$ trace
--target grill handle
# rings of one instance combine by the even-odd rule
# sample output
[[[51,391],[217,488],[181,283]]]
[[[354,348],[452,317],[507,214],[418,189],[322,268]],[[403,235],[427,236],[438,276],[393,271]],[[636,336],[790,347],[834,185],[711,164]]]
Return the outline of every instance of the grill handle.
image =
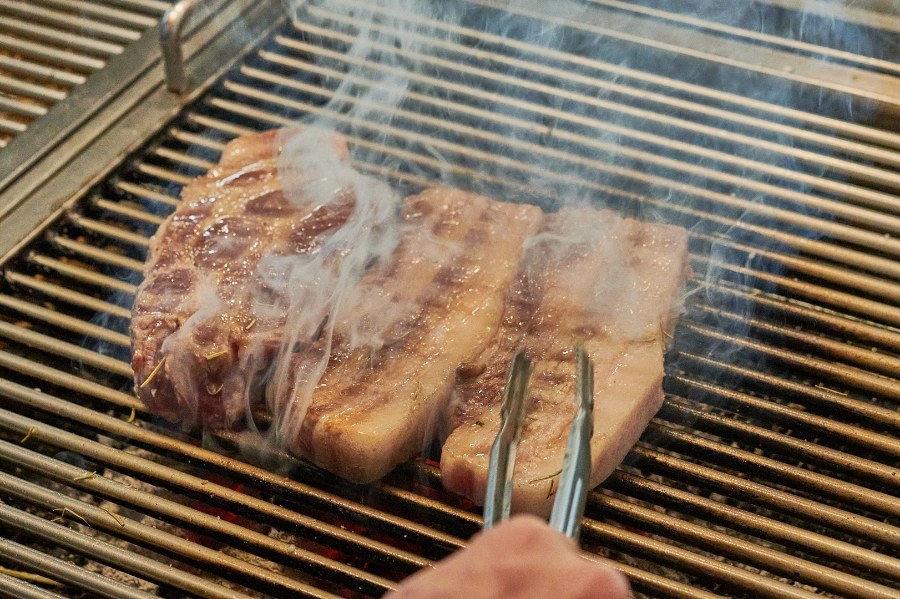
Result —
[[[183,94],[188,90],[189,84],[185,69],[181,40],[184,27],[187,17],[198,4],[200,0],[180,0],[166,11],[160,25],[160,42],[163,58],[167,87],[172,91],[179,94]]]

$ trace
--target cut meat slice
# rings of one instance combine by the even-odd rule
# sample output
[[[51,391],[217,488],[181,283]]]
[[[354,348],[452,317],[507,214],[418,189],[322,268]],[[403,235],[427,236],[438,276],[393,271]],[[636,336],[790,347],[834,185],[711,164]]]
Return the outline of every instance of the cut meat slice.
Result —
[[[441,456],[442,479],[446,487],[480,503],[484,500],[490,449],[500,426],[500,402],[512,353],[523,348],[532,359],[531,403],[519,446],[514,474],[513,510],[549,514],[575,408],[575,376],[574,345],[581,344],[595,364],[591,486],[597,486],[618,465],[662,403],[663,353],[677,312],[674,308],[690,270],[687,263],[687,234],[683,228],[645,223],[589,209],[564,209],[557,214],[546,216],[539,235],[529,241],[525,259],[507,296],[504,320],[496,337],[474,363],[461,370],[455,393],[459,408]]]
[[[542,212],[534,206],[503,203],[452,189],[431,189],[406,200],[403,213],[403,234],[388,268],[374,271],[364,278],[358,300],[342,310],[335,329],[331,359],[312,396],[304,418],[289,418],[295,428],[286,433],[294,451],[327,469],[355,482],[371,482],[383,476],[399,463],[419,453],[434,437],[435,429],[445,413],[458,366],[475,358],[495,335],[502,314],[504,294],[518,268],[524,240],[535,231]],[[304,372],[303,354],[293,371]]]
[[[238,138],[227,145],[219,165],[182,189],[182,205],[168,218],[153,238],[144,279],[133,305],[131,327],[134,372],[138,397],[155,413],[183,425],[232,426],[241,420],[247,408],[250,379],[263,364],[268,364],[279,346],[285,318],[284,306],[260,300],[266,296],[266,283],[259,267],[262,257],[301,253],[314,248],[324,233],[341,225],[353,210],[353,192],[338,189],[332,202],[321,205],[299,198],[288,199],[282,192],[278,170],[279,132],[273,131]],[[344,160],[348,157],[342,136],[330,135],[325,143]]]

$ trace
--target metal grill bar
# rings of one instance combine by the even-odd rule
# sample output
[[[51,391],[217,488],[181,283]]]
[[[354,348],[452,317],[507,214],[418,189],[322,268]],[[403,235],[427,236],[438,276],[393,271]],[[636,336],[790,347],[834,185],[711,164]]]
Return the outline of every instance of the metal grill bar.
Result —
[[[625,147],[594,142],[595,149],[630,157],[636,160],[684,171],[695,176],[702,176],[712,180],[744,187],[769,196],[794,201],[854,222],[893,233],[900,232],[900,220],[891,216],[850,205],[791,191],[787,189],[709,169],[666,158],[654,153],[633,151]],[[599,170],[610,170],[614,168],[603,162],[586,159],[579,155],[516,140],[502,135],[459,124],[456,120],[444,120],[383,105],[370,101],[366,107],[380,110],[395,121],[402,117],[414,119],[423,124],[446,129],[469,138],[510,145],[552,158],[570,161],[573,165],[590,167]],[[241,84],[229,82],[225,85],[230,91],[255,99],[306,112],[325,112],[312,105],[294,101]],[[487,163],[496,162],[499,156],[488,152],[476,152],[466,146],[432,139],[431,143],[455,152],[474,154]],[[279,83],[332,99],[352,100],[354,96],[329,92],[318,87],[285,79]],[[381,126],[374,123],[367,123],[362,126],[377,133],[387,133],[420,142],[424,136],[394,127]],[[618,169],[641,179],[647,179],[673,188],[672,182],[625,169]],[[891,206],[896,201],[891,195],[883,194],[883,200],[872,204],[881,207]],[[347,121],[350,117],[327,111],[327,115],[330,119]],[[528,169],[549,177],[552,171],[533,167]],[[501,121],[504,117],[483,112],[479,116]],[[882,238],[879,247],[890,245],[893,240]],[[554,132],[553,136],[565,136]],[[528,122],[520,121],[522,127]],[[458,105],[457,110],[464,111]],[[243,74],[250,74],[244,69]]]
[[[736,545],[732,536],[712,530],[708,527],[690,523],[635,504],[608,496],[599,495],[592,498],[594,506],[610,517],[640,524],[663,536],[700,545],[709,551],[732,556],[744,562],[785,576],[800,578],[820,587],[845,596],[872,599],[876,597],[896,597],[896,590],[862,580],[857,577],[817,565],[773,549],[769,549],[750,544]]]
[[[758,596],[798,599],[811,599],[817,596],[810,592],[796,587],[789,587],[772,580],[724,563],[706,559],[697,554],[643,535],[635,534],[609,524],[586,518],[583,523],[583,535],[592,535],[601,543],[608,546],[619,547],[628,553],[652,555],[654,559],[669,563],[672,567],[697,573],[732,587],[750,589]]]
[[[634,449],[635,453],[645,459],[649,465],[663,473],[668,473],[679,479],[689,478],[712,486],[733,497],[767,506],[782,512],[789,512],[812,523],[821,524],[839,530],[844,530],[854,535],[871,538],[889,545],[895,542],[896,529],[882,530],[883,523],[837,509],[816,501],[803,498],[760,484],[749,481],[706,467],[691,463],[657,451],[638,446]],[[677,439],[674,432],[663,430],[668,434]]]
[[[9,413],[0,413],[0,421],[11,430],[25,434],[35,426],[32,437],[110,464],[128,471],[139,472],[142,476],[168,483],[182,489],[210,499],[217,499],[233,506],[243,506],[262,516],[284,522],[304,530],[314,537],[326,537],[352,547],[359,553],[370,555],[372,559],[386,560],[415,567],[429,566],[429,560],[381,544],[280,507],[210,482],[125,453],[53,428],[39,426],[38,422]],[[28,389],[0,382],[0,393],[11,399],[30,401],[35,405],[42,400],[39,393]],[[123,423],[127,428],[123,430],[133,433],[130,438],[156,441],[156,445],[161,444],[165,438],[160,435],[147,432],[140,433],[134,426],[108,417],[100,421],[110,429],[119,428]],[[178,448],[183,456],[188,454],[187,447],[182,444]],[[209,460],[211,452],[204,452],[204,456]]]
[[[5,275],[8,282],[32,289],[53,298],[100,313],[128,319],[131,315],[130,310],[60,286],[32,277],[9,271]]]
[[[149,544],[162,553],[176,553],[184,558],[204,564],[208,567],[231,570],[235,577],[261,582],[267,586],[295,593],[303,597],[330,598],[335,596],[290,578],[190,542],[155,528],[143,525],[120,516],[115,517],[105,510],[0,473],[0,486],[5,492],[33,502],[48,510],[65,508],[93,527],[113,530],[141,544]],[[195,577],[187,585],[171,574],[175,569],[151,559],[134,559],[140,557],[111,545],[104,547],[95,540],[75,534],[66,535],[58,530],[42,535],[49,539],[61,538],[59,542],[68,544],[70,548],[92,555],[138,575],[152,576],[161,582],[181,587],[199,596],[227,597],[232,591],[224,589],[205,589],[210,586],[208,581]],[[43,526],[49,528],[49,524],[36,517],[20,517],[14,520],[14,515],[0,508],[0,518],[5,517],[7,523],[24,528],[33,534],[41,534]]]
[[[167,195],[126,182],[121,181],[117,183],[117,187],[126,192],[142,197],[160,202],[172,206],[178,206],[179,204],[177,199]]]
[[[122,10],[103,4],[78,0],[39,0],[41,4],[75,12],[85,15],[89,15],[98,19],[143,27],[152,27],[157,23],[156,19],[139,11],[161,14],[171,5],[167,2],[146,3],[142,6],[135,3],[131,6],[131,10]]]
[[[720,362],[703,356],[681,353],[680,357],[685,358],[702,365],[709,365],[716,369],[720,369],[736,380],[743,380],[749,382],[757,382],[776,391],[778,395],[797,395],[805,401],[824,406],[828,413],[833,414],[835,410],[868,419],[881,425],[889,426],[895,430],[900,428],[900,415],[897,411],[850,398],[844,393],[840,393],[822,386],[812,387],[754,370]]]
[[[122,217],[139,220],[158,227],[164,220],[164,218],[156,215],[115,202],[96,197],[93,201],[94,205],[98,208]]]
[[[757,330],[762,333],[769,333],[770,337],[776,335],[782,338],[786,343],[805,344],[816,350],[818,355],[831,358],[844,360],[872,372],[896,376],[898,372],[898,360],[892,356],[875,352],[870,348],[864,348],[840,343],[831,339],[802,332],[756,319],[749,319],[741,320],[740,315],[705,306],[698,309],[697,317],[712,316],[723,322],[743,322],[750,328]]]
[[[123,228],[104,223],[91,218],[87,218],[75,212],[71,212],[66,215],[72,222],[87,231],[99,234],[103,236],[142,247],[149,247],[149,236],[127,230]]]
[[[24,74],[30,75],[34,75],[46,80],[64,82],[74,84],[83,84],[87,79],[81,75],[64,71],[59,69],[50,68],[40,64],[16,58],[4,56],[0,56],[0,65],[11,70]]]
[[[384,485],[383,491],[390,493],[392,497],[405,499],[421,506],[423,498],[415,494],[407,493]],[[97,414],[83,409],[71,410],[71,406],[66,405],[67,417],[80,413],[88,417],[93,421],[97,422]],[[647,584],[653,582],[653,586],[660,586],[661,581],[638,570],[632,569],[634,574],[641,573],[637,576],[638,580],[646,579]],[[190,447],[193,452],[201,455],[206,454],[207,459],[211,459],[217,462],[228,462],[227,458]],[[113,432],[125,423],[108,417],[102,417],[106,424],[112,425],[112,429],[107,429]],[[684,594],[684,589],[675,584],[675,589],[681,591],[673,596],[703,596],[695,595],[696,591],[692,589],[689,594]],[[157,443],[162,442],[172,446],[172,440],[160,435],[154,435]],[[432,508],[446,513],[447,507],[439,503],[433,503]],[[444,541],[450,541],[453,545],[462,546],[460,540],[453,541],[448,538]],[[142,437],[147,438],[155,438],[152,433],[143,432]],[[464,512],[457,512],[457,516],[461,516],[470,519],[470,515]],[[265,475],[268,479],[273,477],[269,473],[258,472],[257,476]],[[480,524],[480,519],[473,520],[476,525]],[[41,395],[31,393],[33,399]],[[291,486],[296,488],[297,484],[291,481]],[[238,463],[243,469],[247,469],[245,465]],[[664,589],[668,585],[662,585]],[[187,449],[182,445],[182,449]],[[330,500],[337,503],[334,499]]]
[[[898,560],[884,555],[774,520],[741,510],[732,509],[720,503],[641,477],[619,470],[613,476],[610,490],[626,492],[628,497],[638,497],[681,513],[689,511],[694,514],[704,514],[717,524],[732,527],[747,534],[772,540],[788,546],[794,546],[864,570],[869,569],[891,577],[896,577]],[[602,505],[606,500],[605,496],[594,494],[591,499]]]
[[[900,382],[858,369],[846,366],[824,359],[814,358],[762,343],[722,333],[717,330],[691,324],[685,324],[682,329],[714,341],[724,342],[737,347],[750,349],[774,360],[847,384],[875,393],[881,394],[887,398],[900,399]]]
[[[104,577],[84,570],[67,562],[50,557],[41,552],[5,539],[0,539],[0,556],[26,567],[39,569],[56,578],[110,599],[150,599],[150,595]],[[10,508],[0,505],[0,521],[20,527],[25,530],[34,531],[27,525],[40,526],[36,520],[21,512],[17,513]],[[66,534],[61,527],[55,527],[54,531],[64,538]],[[0,485],[4,477],[0,474]]]
[[[65,599],[59,595],[4,574],[0,574],[0,595],[18,599]]]
[[[129,378],[133,378],[133,373],[129,365],[120,361],[74,345],[30,330],[19,326],[0,321],[0,335],[28,346],[78,361],[84,364],[100,368],[112,373]]]
[[[668,423],[662,427],[657,424],[653,430],[667,436],[672,448],[693,446],[717,464],[741,463],[747,471],[764,473],[759,477],[769,481],[785,480],[794,483],[794,487],[824,497],[833,497],[860,510],[866,509],[894,518],[900,508],[892,496],[840,480],[819,474],[705,439],[697,435],[674,430]],[[777,447],[776,451],[790,451],[816,462],[828,462],[839,467],[859,467],[858,476],[872,478],[883,484],[898,475],[896,470],[819,446],[753,427],[687,407],[675,401],[669,401],[661,415],[673,422],[693,421],[699,431],[704,429],[728,431],[737,439],[748,438],[764,447]],[[900,529],[881,523],[875,523],[870,528],[879,528],[879,539],[893,545],[900,536]]]
[[[82,267],[70,264],[51,258],[34,253],[28,256],[28,261],[40,266],[79,281],[88,283],[105,288],[111,291],[119,291],[133,295],[136,293],[137,286],[127,283],[115,278],[100,274]]]
[[[85,257],[110,266],[121,268],[140,273],[143,269],[143,263],[137,260],[71,239],[57,235],[51,238],[51,242],[62,250]]]
[[[462,546],[459,540],[423,526],[399,519],[292,480],[174,439],[80,407],[74,406],[34,391],[0,382],[0,392],[7,398],[29,403],[33,408],[52,412],[61,408],[66,417],[114,434],[123,435],[139,443],[151,445],[159,449],[203,462],[251,479],[261,484],[278,487],[285,493],[315,504],[321,504],[348,514],[354,514],[368,522],[379,520],[385,525],[396,528],[404,535],[453,548]],[[384,547],[353,534],[275,506],[265,508],[271,516],[309,530],[317,537],[328,535],[352,544],[358,549],[368,546],[383,551],[384,558],[422,568],[429,560]],[[209,487],[209,482],[188,477],[195,490],[207,496],[212,492],[221,493],[220,497],[233,503],[256,502],[251,498],[216,485]],[[176,482],[180,480],[181,474],[168,469],[168,475]],[[150,476],[154,476],[155,467],[145,464]],[[99,453],[108,457],[106,449],[98,448]],[[129,459],[122,458],[122,463],[129,467]]]
[[[18,372],[27,376],[44,380],[53,385],[100,399],[120,407],[129,408],[138,412],[146,413],[146,407],[136,397],[93,382],[82,377],[62,372],[53,368],[0,350],[0,366]]]
[[[799,50],[864,65],[878,69],[900,73],[900,65],[888,61],[860,55],[855,53],[837,50],[819,45],[804,42],[780,36],[767,34],[731,26],[709,20],[687,16],[672,12],[650,8],[616,0],[589,0],[592,4],[654,17],[667,21],[682,24],[729,35],[768,43],[773,45],[785,47],[794,50]]]
[[[629,32],[636,24],[629,19],[622,19],[607,11],[597,11],[592,17],[592,22],[575,23],[564,18],[525,8],[515,7],[514,13],[556,24],[580,28],[585,31],[648,47],[741,69],[747,72],[753,72],[835,91],[859,96],[890,105],[898,105],[897,97],[883,92],[897,88],[897,81],[864,72],[855,78],[850,74],[856,72],[833,65],[834,69],[823,69],[807,74],[792,54],[775,52],[762,47],[750,56],[743,55],[741,59],[729,58],[747,47],[730,43],[727,38],[719,38],[694,31],[688,36],[673,34],[672,28],[657,27],[649,20],[641,24],[643,30],[639,36]],[[496,0],[478,0],[477,4],[509,9]],[[787,64],[792,68],[769,66],[774,63]],[[698,46],[712,51],[696,50]],[[605,26],[598,26],[593,24],[602,22]],[[854,84],[840,83],[849,80]],[[619,29],[610,28],[612,24]]]
[[[339,574],[345,583],[373,594],[381,594],[394,585],[389,581],[353,570],[331,560],[327,560],[312,552],[223,520],[214,516],[203,514],[175,502],[153,497],[147,494],[98,476],[90,476],[89,472],[62,464],[54,460],[7,443],[0,443],[0,457],[64,484],[71,484],[112,501],[135,508],[169,521],[174,521],[203,529],[220,537],[231,537],[230,541],[257,553],[275,555],[290,562],[301,561],[307,563],[307,567],[332,570]]]
[[[661,87],[673,94],[651,94],[645,91],[636,97],[649,98],[662,104],[685,108],[684,104],[677,104],[676,92],[682,92],[704,99],[710,103],[721,102],[737,107],[755,110],[761,113],[819,127],[829,132],[845,134],[851,137],[873,142],[889,147],[900,148],[900,137],[895,133],[872,128],[810,112],[798,110],[701,85],[691,83],[583,56],[572,54],[525,41],[500,36],[475,29],[398,11],[382,6],[373,6],[350,1],[341,3],[361,8],[371,13],[384,15],[414,24],[432,31],[445,32],[481,42],[490,43],[517,53],[526,53],[547,60],[560,60],[579,66],[587,67],[599,72],[607,72],[620,77]],[[714,113],[720,119],[740,119],[745,116],[738,112],[722,111]],[[777,122],[766,124],[766,119],[751,121],[758,126],[777,126]],[[712,106],[702,105],[696,109],[702,112],[714,110]],[[591,81],[591,85],[604,85],[605,82]],[[785,131],[794,136],[803,136],[793,131]],[[556,76],[565,76],[565,73],[552,73]],[[333,11],[328,11],[329,18],[333,15]],[[314,10],[323,10],[317,7],[310,7]]]
[[[24,34],[39,40],[58,43],[62,45],[73,47],[89,52],[94,52],[111,56],[122,53],[125,48],[119,44],[115,44],[80,35],[76,35],[55,29],[4,17],[0,17],[0,25],[9,31]]]
[[[732,208],[779,220],[785,224],[804,227],[835,239],[850,242],[892,255],[900,255],[900,242],[891,237],[781,209],[692,186],[671,181],[631,169],[615,168],[604,163],[588,161],[589,165],[599,170],[627,176],[637,181],[661,186],[667,189],[714,201],[725,209]],[[369,130],[375,136],[395,136],[407,142],[428,144],[478,160],[489,165],[495,165],[499,160],[496,154],[474,150],[469,146],[450,143],[443,140],[371,123],[353,123],[359,127]],[[226,82],[224,87],[233,92],[245,92],[249,98],[267,100],[277,105],[323,116],[340,123],[348,123],[350,117],[322,109],[314,104],[288,100],[238,84]],[[539,168],[513,160],[504,160],[503,166],[522,170],[525,177],[532,175],[565,183],[573,183],[602,192],[610,192],[608,187],[552,170]],[[300,120],[281,117],[272,112],[260,110],[222,99],[214,99],[209,102],[214,106],[232,111],[237,115],[255,118],[274,126],[298,126]],[[190,178],[160,169],[150,169],[143,165],[140,170],[186,185]],[[387,146],[383,151],[403,157],[408,156]],[[866,212],[846,206],[848,211],[866,216]],[[872,212],[865,219],[873,222],[878,220],[878,216]],[[417,155],[417,162],[425,163],[427,159]],[[366,146],[354,139],[361,148]],[[415,155],[410,153],[408,157],[412,160]]]
[[[854,443],[862,447],[894,456],[900,457],[900,443],[895,437],[869,431],[831,419],[808,413],[769,401],[760,399],[701,381],[693,380],[683,376],[671,375],[670,380],[673,385],[683,388],[686,393],[696,390],[701,394],[717,400],[716,405],[723,407],[727,405],[730,409],[736,409],[739,413],[745,411],[781,422],[785,426],[801,425],[814,429],[816,434],[825,433],[831,436],[832,443]],[[834,455],[845,455],[839,451]]]
[[[72,28],[87,32],[93,32],[124,41],[133,41],[140,38],[140,32],[110,25],[69,13],[62,12],[11,0],[1,0],[0,8],[20,18],[34,17],[42,22],[60,25],[66,29]],[[153,25],[152,21],[144,26]]]
[[[434,66],[459,70],[463,73],[523,89],[549,93],[593,107],[645,119],[655,124],[679,128],[687,132],[707,134],[714,139],[752,146],[768,151],[782,154],[874,182],[897,185],[900,177],[886,171],[728,131],[579,93],[569,92],[552,86],[457,63],[428,54],[405,51],[399,54],[404,58]],[[803,182],[811,187],[844,192],[848,198],[862,200],[861,192],[875,205],[879,204],[876,196],[833,181],[746,159],[728,153],[679,142],[673,139],[611,124],[509,97],[499,98],[499,104],[534,111],[543,116],[590,126],[600,132],[611,132],[656,144],[660,148],[691,153],[741,167],[762,169],[769,174]],[[268,52],[260,52],[261,56],[270,61],[324,75],[339,76],[343,81],[379,87],[378,81],[370,78],[373,73],[400,73],[401,69],[388,67],[283,37],[276,37],[278,42],[288,48],[304,52],[311,52],[357,66],[366,66],[366,77],[357,77]],[[560,76],[559,69],[541,68],[531,63],[421,35],[411,36],[415,41],[435,47],[439,51],[454,52],[507,66],[532,70],[543,75]],[[476,97],[496,97],[470,85],[460,85],[413,73],[408,76],[414,81],[437,86]],[[353,36],[297,22],[299,31],[351,43]],[[564,131],[554,130],[552,134],[598,148],[603,147],[593,136],[568,134]],[[456,110],[464,109],[461,105],[411,93],[408,98],[450,107]],[[313,8],[310,13],[356,25],[361,22]],[[597,79],[567,73],[569,80],[595,88],[599,84]],[[900,158],[896,152],[881,151],[878,158],[895,165]],[[243,71],[283,83],[284,79],[265,72],[247,68]],[[397,53],[396,47],[372,41],[373,49]],[[878,149],[857,146],[853,148],[863,153],[863,158],[876,159],[870,152]],[[621,91],[626,87],[607,83],[600,88]],[[889,195],[884,195],[882,207],[894,208]],[[641,158],[661,159],[657,153],[641,154]],[[517,120],[522,127],[534,126],[532,121]],[[371,30],[383,33],[391,30],[375,25]],[[826,143],[836,149],[837,141],[832,138]],[[703,172],[708,175],[723,176],[719,171]],[[503,115],[491,114],[489,118],[503,120]],[[483,111],[472,110],[472,114],[483,115]],[[622,147],[616,144],[616,152],[622,151]]]
[[[0,294],[0,305],[11,309],[35,319],[63,329],[72,331],[78,334],[99,339],[125,347],[130,347],[130,341],[129,337],[103,327],[87,323],[80,319],[63,314],[57,311],[15,298]]]
[[[82,408],[78,408],[74,406],[63,404],[66,408],[66,416],[74,415],[78,412],[80,412],[94,421],[99,422],[98,417],[114,428],[119,428],[122,426],[129,426],[121,421],[107,417],[102,417],[98,414]],[[45,400],[40,398],[42,394],[25,389],[21,389],[16,392],[16,399],[25,399],[26,394],[28,397],[28,402],[41,401]],[[414,494],[404,493],[406,499],[413,501],[416,503],[421,504],[422,498]],[[758,580],[756,576],[751,576],[747,579],[755,582],[751,586],[751,588],[755,588],[760,584],[765,585],[769,583]],[[211,459],[218,461],[223,461],[228,459],[214,454],[209,454],[209,452],[203,452],[208,454]],[[8,393],[9,387],[5,385],[0,390],[0,392],[7,397],[13,398],[12,394]],[[172,440],[160,435],[156,435],[158,441],[166,442],[168,444],[172,444]],[[31,424],[21,419],[16,419],[21,421],[25,424],[20,424],[19,429],[27,430],[27,424]],[[437,503],[435,509],[446,511],[447,507]],[[152,436],[153,434],[143,430],[141,436],[146,438]],[[731,573],[736,576],[738,580],[742,580],[743,578],[738,571]],[[36,439],[43,439],[39,436],[39,433],[36,429],[32,436]],[[391,496],[397,497],[400,494],[397,489]],[[3,418],[4,414],[0,413],[0,419],[4,419],[4,423],[7,421]],[[463,513],[467,519],[470,518],[468,514]],[[271,478],[273,475],[266,474],[267,478]],[[195,451],[203,451],[192,448]],[[632,535],[637,536],[640,540],[640,535]],[[388,488],[386,490],[390,491],[392,489]],[[50,399],[45,396],[43,397],[46,399]],[[94,479],[85,479],[89,481]],[[474,521],[477,523],[480,521],[476,520]],[[691,596],[693,596],[693,590]]]

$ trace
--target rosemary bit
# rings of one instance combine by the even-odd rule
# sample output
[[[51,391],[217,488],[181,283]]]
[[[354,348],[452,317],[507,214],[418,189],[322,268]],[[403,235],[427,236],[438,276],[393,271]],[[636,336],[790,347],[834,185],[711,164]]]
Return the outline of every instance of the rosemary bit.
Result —
[[[132,423],[135,421],[136,417],[136,412],[135,408],[132,408],[131,411],[129,418],[127,420],[128,423]]]
[[[143,389],[150,383],[160,370],[166,362],[167,356],[163,356],[163,357],[147,378],[139,387],[139,388]]]
[[[21,439],[19,443],[22,444],[29,440],[36,431],[37,430],[35,426],[31,426],[33,427],[30,427],[25,436]]]
[[[67,513],[79,519],[83,522],[88,526],[90,526],[88,520],[73,510],[66,507],[51,510],[54,512],[59,512],[60,516],[50,521],[52,522],[56,522],[64,519]]]
[[[248,331],[256,324],[257,320],[256,318],[255,318],[250,321],[250,323],[244,328],[246,329],[243,330]]]
[[[125,522],[120,516],[109,510],[105,508],[100,508],[102,509],[107,513],[122,527],[124,527],[126,523]]]
[[[217,387],[211,384],[206,384],[206,390],[209,395],[216,395],[222,391],[224,384],[221,384]]]
[[[221,351],[215,352],[210,354],[206,356],[206,360],[209,361],[219,357],[228,353],[228,350],[223,350]]]
[[[91,472],[80,475],[77,476],[72,479],[73,482],[83,480],[91,479],[97,476],[97,471],[92,471],[94,472]]]
[[[554,473],[546,476],[531,480],[531,481],[528,482],[539,482],[545,480],[551,479],[561,474],[562,472],[562,468]]]
[[[0,574],[25,581],[50,586],[61,586],[63,584],[43,576],[26,572],[0,567]]]

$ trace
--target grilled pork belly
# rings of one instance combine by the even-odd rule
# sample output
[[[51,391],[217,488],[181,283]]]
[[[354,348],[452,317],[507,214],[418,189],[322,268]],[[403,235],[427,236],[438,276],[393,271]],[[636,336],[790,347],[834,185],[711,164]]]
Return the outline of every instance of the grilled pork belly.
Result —
[[[507,296],[504,317],[497,336],[474,362],[461,369],[455,392],[458,408],[453,431],[444,444],[441,463],[443,485],[480,503],[484,498],[491,445],[500,428],[500,404],[512,354],[523,348],[532,360],[531,403],[522,433],[514,474],[513,509],[548,515],[554,499],[571,421],[576,407],[574,345],[582,345],[595,365],[591,487],[598,485],[619,464],[662,403],[663,353],[677,314],[673,308],[690,273],[687,261],[687,232],[682,228],[619,218],[611,212],[569,208],[545,217],[540,233],[531,240],[519,273]]]
[[[136,390],[148,409],[170,421],[186,425],[232,426],[241,421],[247,410],[252,379],[264,369],[280,346],[286,314],[275,298],[267,302],[267,284],[258,267],[263,256],[294,255],[312,250],[333,230],[345,222],[353,209],[353,192],[337,190],[333,201],[324,205],[295,198],[292,202],[282,193],[278,170],[278,131],[237,138],[226,146],[219,165],[182,189],[182,205],[164,223],[153,238],[144,277],[132,309],[131,332]],[[347,160],[346,144],[340,135],[332,135],[328,150]]]
[[[497,202],[454,189],[429,189],[404,201],[401,240],[387,269],[370,273],[361,282],[360,300],[343,311],[335,332],[331,357],[303,418],[293,422],[298,432],[286,434],[294,452],[327,469],[355,482],[371,482],[387,474],[397,464],[420,453],[434,438],[437,426],[444,415],[459,365],[478,357],[496,333],[503,311],[504,295],[517,270],[525,239],[535,231],[542,213],[538,207]],[[403,306],[393,324],[376,326],[385,332],[378,345],[353,343],[352,330],[384,318],[393,306]],[[296,372],[304,371],[302,363],[310,353],[298,354]]]

